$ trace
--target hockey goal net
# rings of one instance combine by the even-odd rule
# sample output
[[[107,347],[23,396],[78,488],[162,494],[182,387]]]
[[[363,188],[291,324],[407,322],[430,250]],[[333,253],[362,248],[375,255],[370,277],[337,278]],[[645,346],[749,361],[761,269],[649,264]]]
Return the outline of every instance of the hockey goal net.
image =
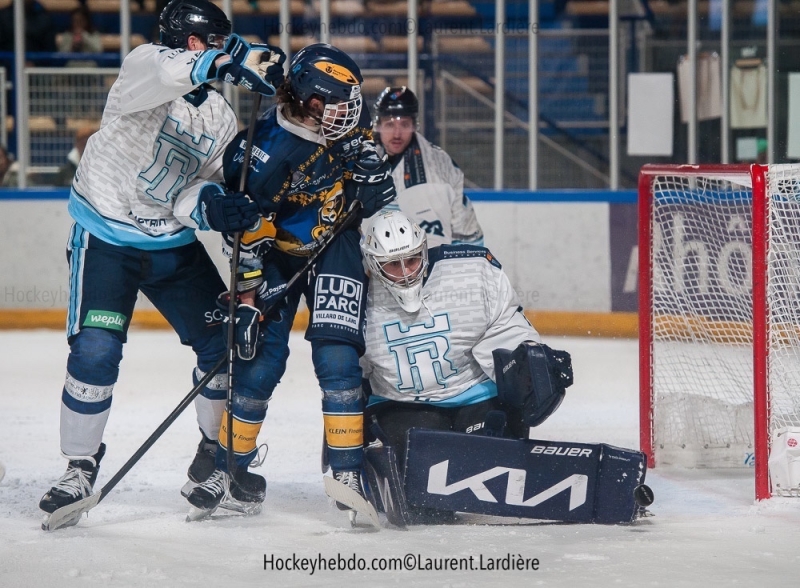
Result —
[[[755,467],[756,499],[772,495],[767,464],[771,438],[783,428],[800,426],[800,165],[706,165],[660,166],[643,166],[639,182],[640,428],[642,450],[648,455],[651,466],[668,464],[689,467]]]

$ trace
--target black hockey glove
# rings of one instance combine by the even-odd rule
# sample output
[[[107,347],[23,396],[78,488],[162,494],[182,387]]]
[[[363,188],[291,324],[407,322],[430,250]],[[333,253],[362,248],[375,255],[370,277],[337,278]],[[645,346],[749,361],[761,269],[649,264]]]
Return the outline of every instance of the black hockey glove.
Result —
[[[220,185],[212,183],[207,183],[201,188],[198,198],[198,203],[201,219],[212,230],[224,233],[230,233],[245,230],[255,224],[259,216],[259,208],[246,194],[239,192],[235,193],[227,191]]]
[[[570,354],[566,351],[554,350],[546,345],[527,340],[513,350],[497,349],[493,351],[495,375],[499,401],[508,412],[510,418],[509,427],[518,435],[527,437],[527,428],[537,426],[546,420],[560,405],[565,395],[566,388],[573,384],[573,373]]]
[[[231,57],[230,61],[220,66],[217,73],[217,78],[227,83],[240,86],[252,92],[256,92],[268,96],[274,96],[277,88],[283,81],[284,77],[283,64],[287,57],[280,48],[265,44],[250,44],[238,35],[231,34],[223,51]]]
[[[256,353],[259,330],[259,323],[261,319],[261,312],[253,306],[238,302],[235,313],[235,328],[234,341],[238,357],[244,360],[250,360],[254,358]],[[230,292],[224,292],[217,298],[217,306],[223,317],[223,327],[225,336],[227,340],[230,323],[229,307],[230,299]]]
[[[356,199],[362,202],[362,217],[369,218],[396,198],[396,190],[392,176],[392,170],[387,158],[381,158],[375,152],[371,152],[351,164],[351,177],[345,181],[344,192],[348,203]]]

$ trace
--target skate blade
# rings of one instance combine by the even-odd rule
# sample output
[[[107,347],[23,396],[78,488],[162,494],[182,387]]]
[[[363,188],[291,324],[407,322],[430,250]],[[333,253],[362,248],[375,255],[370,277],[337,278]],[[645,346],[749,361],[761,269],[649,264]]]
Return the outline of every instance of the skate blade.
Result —
[[[52,515],[48,514],[44,515],[41,526],[42,530],[46,531],[55,530],[59,528],[64,528],[74,526],[79,522],[82,515],[82,513],[78,513],[70,518],[66,518],[61,520],[60,524],[56,528],[54,525],[51,529],[51,519]]]
[[[100,500],[102,495],[102,491],[96,493],[70,504],[57,509],[46,518],[42,525],[42,529],[46,531],[53,531],[64,527],[76,525],[83,513],[87,512],[96,505]]]
[[[348,511],[348,515],[351,527],[356,527],[357,525],[356,518],[357,520],[357,512],[353,510]]]
[[[196,522],[204,520],[209,518],[217,510],[217,506],[211,509],[202,509],[191,505],[188,513],[186,518],[186,522]]]
[[[226,510],[243,514],[248,516],[260,514],[262,510],[262,503],[258,502],[245,502],[230,498],[226,498],[220,503],[219,507]]]

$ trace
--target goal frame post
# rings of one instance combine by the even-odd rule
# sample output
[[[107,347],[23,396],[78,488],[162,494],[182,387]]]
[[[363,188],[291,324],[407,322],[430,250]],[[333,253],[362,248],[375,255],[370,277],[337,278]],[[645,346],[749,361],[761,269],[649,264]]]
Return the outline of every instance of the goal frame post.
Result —
[[[749,177],[752,188],[752,239],[753,387],[755,496],[757,501],[771,497],[768,467],[769,445],[769,399],[767,354],[768,344],[767,272],[768,238],[768,199],[766,193],[766,176],[769,166],[754,164],[648,164],[641,168],[638,181],[638,274],[639,328],[640,448],[646,454],[649,467],[656,467],[655,454],[653,388],[653,358],[651,352],[653,329],[653,292],[652,243],[653,187],[656,176],[674,175],[687,177],[716,176],[729,176]]]

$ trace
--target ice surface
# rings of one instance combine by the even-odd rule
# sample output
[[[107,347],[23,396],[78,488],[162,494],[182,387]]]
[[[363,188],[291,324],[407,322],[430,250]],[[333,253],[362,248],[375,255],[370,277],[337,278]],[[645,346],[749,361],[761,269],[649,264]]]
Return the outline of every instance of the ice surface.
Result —
[[[652,470],[647,479],[655,494],[654,517],[629,526],[569,525],[513,520],[506,524],[473,515],[463,517],[462,524],[373,532],[366,528],[351,529],[347,515],[330,505],[323,491],[319,464],[322,424],[319,393],[313,374],[309,344],[294,334],[289,368],[273,399],[260,440],[269,442],[269,456],[259,471],[269,480],[264,512],[254,517],[227,516],[199,523],[185,523],[188,505],[179,492],[199,438],[193,408],[189,408],[105,499],[74,527],[48,533],[40,530],[39,498],[63,472],[66,465],[58,450],[59,405],[68,348],[62,334],[49,331],[1,332],[0,457],[8,472],[0,484],[0,587],[10,587],[205,586],[218,583],[234,586],[450,586],[555,586],[596,588],[610,586],[768,586],[779,580],[795,583],[800,575],[800,500],[777,499],[754,505],[752,471]],[[548,338],[546,343],[572,352],[576,380],[560,410],[536,431],[537,438],[607,443],[638,448],[637,349],[636,341]],[[102,487],[191,388],[192,353],[170,332],[131,331],[104,440],[108,446],[97,485]],[[265,558],[292,558],[364,558],[368,567],[374,558],[402,558],[407,554],[433,559],[478,557],[539,559],[539,570],[493,571],[289,571],[264,568]]]

